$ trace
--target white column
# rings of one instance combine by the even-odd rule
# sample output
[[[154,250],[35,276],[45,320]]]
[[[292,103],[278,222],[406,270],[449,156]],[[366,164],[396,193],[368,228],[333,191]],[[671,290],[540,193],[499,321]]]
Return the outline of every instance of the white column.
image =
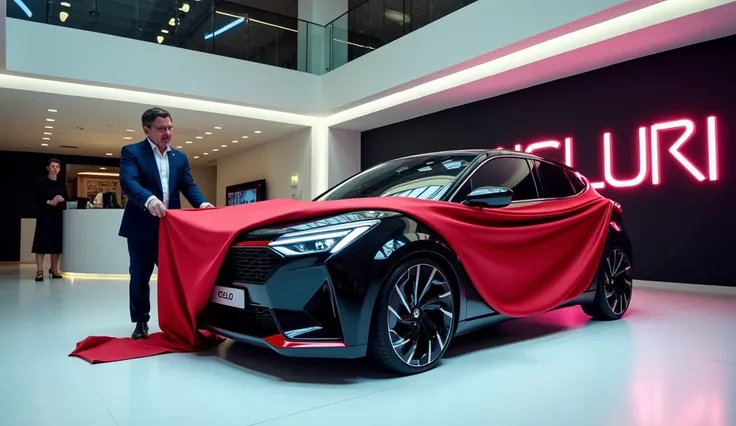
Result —
[[[361,132],[331,128],[329,129],[328,152],[328,185],[331,187],[339,183],[349,177],[359,172],[361,168]]]
[[[320,123],[312,127],[311,140],[311,199],[316,197],[338,183],[360,171],[361,151],[360,132],[340,129],[328,128],[326,124]]]
[[[0,70],[6,70],[6,41],[7,2],[6,0],[0,0],[0,7],[2,11],[0,15]]]
[[[311,132],[311,137],[310,141],[311,147],[310,199],[313,199],[328,189],[329,185],[328,175],[329,153],[329,131],[327,125],[322,122],[312,125]]]
[[[321,75],[331,69],[343,64],[347,61],[347,44],[334,41],[333,39],[347,41],[347,20],[344,16],[328,28],[324,26],[347,12],[348,5],[347,0],[299,0],[298,18],[302,20],[298,23],[299,39],[298,70]]]

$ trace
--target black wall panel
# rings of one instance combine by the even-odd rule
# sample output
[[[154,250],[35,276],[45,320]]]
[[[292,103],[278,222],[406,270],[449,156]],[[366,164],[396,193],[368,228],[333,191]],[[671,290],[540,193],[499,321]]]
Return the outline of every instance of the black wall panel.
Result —
[[[366,168],[389,159],[422,152],[451,149],[504,147],[513,149],[517,143],[525,150],[531,143],[552,140],[560,142],[560,149],[547,149],[536,152],[565,162],[565,139],[572,139],[572,165],[595,182],[604,182],[604,133],[611,134],[611,168],[613,177],[620,180],[634,178],[639,172],[639,127],[645,127],[646,176],[638,186],[614,187],[609,183],[599,192],[623,204],[626,223],[635,247],[635,276],[639,279],[736,286],[736,269],[733,265],[736,230],[736,49],[736,35],[639,59],[365,132],[361,140],[362,167]],[[652,156],[652,125],[677,121],[689,119],[694,131],[677,150],[697,171],[691,172],[669,150],[689,129],[675,122],[672,129],[658,131],[658,155]],[[653,175],[653,156],[659,160],[659,182],[655,185]],[[717,160],[717,180],[711,180],[710,157]],[[715,117],[715,130],[709,133],[708,117]],[[715,155],[708,147],[715,136]]]

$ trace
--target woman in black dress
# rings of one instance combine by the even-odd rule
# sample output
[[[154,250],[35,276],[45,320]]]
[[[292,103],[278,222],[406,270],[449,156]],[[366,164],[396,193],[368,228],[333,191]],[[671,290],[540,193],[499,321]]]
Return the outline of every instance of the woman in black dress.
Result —
[[[67,196],[66,183],[57,179],[60,169],[60,161],[56,159],[50,159],[47,164],[48,176],[38,181],[35,199],[39,209],[33,243],[32,252],[36,254],[37,273],[35,280],[40,281],[44,280],[43,263],[46,254],[51,255],[51,267],[48,272],[51,278],[63,278],[58,272],[59,257],[62,251],[62,230],[63,212]]]

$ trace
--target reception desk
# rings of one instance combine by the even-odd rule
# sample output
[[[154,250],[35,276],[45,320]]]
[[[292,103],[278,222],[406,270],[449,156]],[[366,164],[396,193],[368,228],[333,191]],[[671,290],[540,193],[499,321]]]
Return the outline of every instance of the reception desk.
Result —
[[[95,276],[128,277],[129,258],[126,239],[118,236],[118,233],[124,209],[71,209],[63,211],[63,250],[60,267],[63,274],[71,276]]]

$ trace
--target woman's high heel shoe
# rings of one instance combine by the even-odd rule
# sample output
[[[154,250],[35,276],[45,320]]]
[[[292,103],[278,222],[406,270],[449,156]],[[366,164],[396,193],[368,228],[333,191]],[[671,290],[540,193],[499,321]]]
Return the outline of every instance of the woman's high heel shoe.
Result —
[[[64,277],[51,269],[49,269],[49,277],[52,279],[60,279]]]
[[[39,270],[36,275],[35,280],[37,282],[41,282],[44,280],[44,276],[43,271]]]

